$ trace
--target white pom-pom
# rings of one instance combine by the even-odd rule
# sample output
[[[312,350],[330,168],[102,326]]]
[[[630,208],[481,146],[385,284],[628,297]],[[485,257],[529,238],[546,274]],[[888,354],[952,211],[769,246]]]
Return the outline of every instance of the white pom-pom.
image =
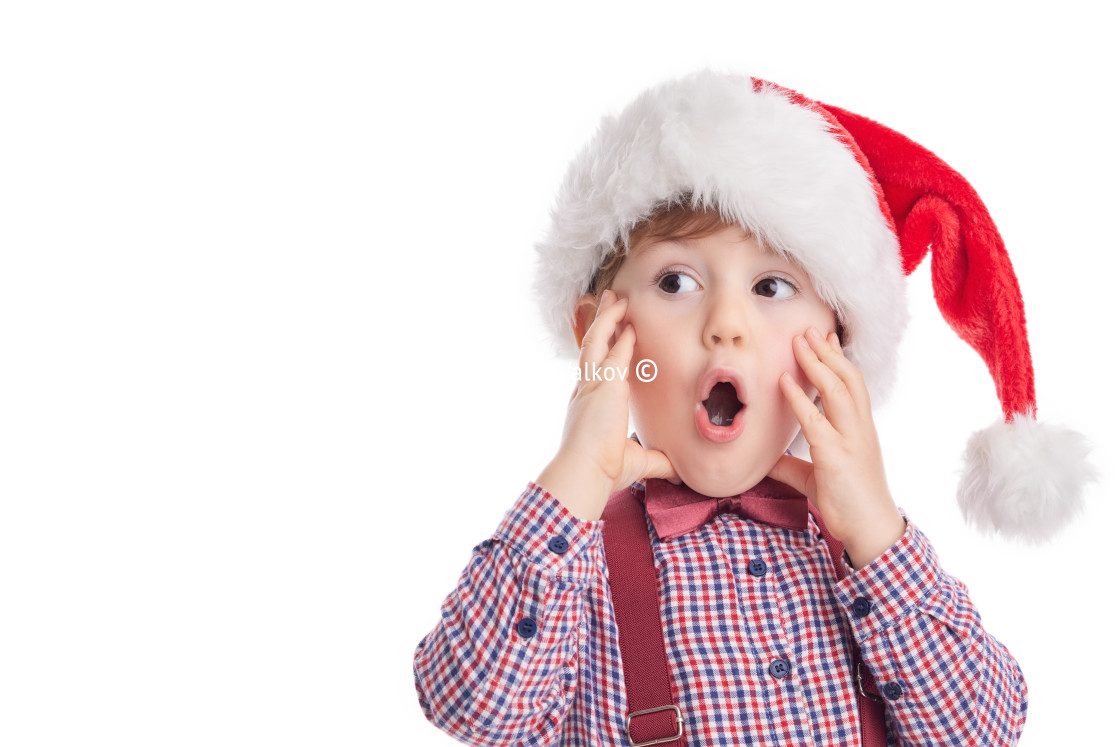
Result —
[[[995,532],[1036,542],[1049,539],[1082,510],[1084,485],[1098,478],[1096,471],[1086,460],[1090,448],[1085,438],[1076,431],[1037,422],[1031,414],[1016,414],[1010,424],[1001,421],[972,435],[966,448],[964,469],[958,488],[957,501],[966,519],[984,532]]]

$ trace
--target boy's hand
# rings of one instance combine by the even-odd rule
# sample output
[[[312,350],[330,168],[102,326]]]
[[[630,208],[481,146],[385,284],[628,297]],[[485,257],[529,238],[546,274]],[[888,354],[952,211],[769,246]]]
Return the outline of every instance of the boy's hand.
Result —
[[[861,372],[844,356],[836,332],[830,332],[827,340],[813,327],[804,335],[798,335],[793,342],[795,357],[811,383],[819,391],[824,410],[823,415],[789,373],[782,373],[779,385],[799,422],[810,448],[811,463],[784,454],[768,475],[801,491],[818,507],[830,532],[844,544],[853,566],[858,569],[873,561],[902,536],[906,526],[889,492],[878,439],[871,412],[870,399]]]
[[[627,299],[618,299],[614,291],[606,290],[603,295],[594,319],[583,338],[579,361],[580,371],[613,367],[618,371],[627,370],[625,379],[615,375],[612,380],[578,380],[571,396],[559,452],[536,480],[579,519],[598,520],[610,495],[643,477],[658,477],[680,482],[679,478],[663,452],[646,449],[628,437],[629,367],[637,337],[632,325],[628,324],[613,338],[625,315]]]

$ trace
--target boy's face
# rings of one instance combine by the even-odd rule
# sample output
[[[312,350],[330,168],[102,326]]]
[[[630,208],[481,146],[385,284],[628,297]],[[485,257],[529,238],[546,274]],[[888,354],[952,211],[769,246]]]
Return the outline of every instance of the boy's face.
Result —
[[[629,300],[626,318],[635,327],[636,343],[630,370],[632,417],[642,446],[664,452],[685,484],[705,495],[721,497],[744,492],[765,477],[799,431],[799,424],[778,386],[780,373],[788,371],[812,399],[817,395],[793,356],[793,339],[813,325],[824,334],[836,330],[836,314],[817,296],[805,271],[761,247],[737,226],[728,226],[716,233],[700,239],[655,241],[635,248],[621,266],[610,288]],[[644,358],[656,362],[657,378],[646,383],[637,379],[635,366]],[[713,387],[718,381],[734,381],[734,393],[725,385]]]

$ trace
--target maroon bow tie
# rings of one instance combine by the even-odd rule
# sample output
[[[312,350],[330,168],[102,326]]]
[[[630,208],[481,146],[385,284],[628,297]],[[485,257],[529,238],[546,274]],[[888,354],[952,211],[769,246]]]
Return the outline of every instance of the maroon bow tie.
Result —
[[[645,506],[654,528],[662,540],[673,539],[701,527],[722,513],[732,512],[749,519],[780,528],[802,531],[807,530],[809,509],[807,498],[791,487],[767,477],[751,489],[737,496],[714,498],[702,495],[682,483],[678,486],[661,478],[648,478],[645,482]]]

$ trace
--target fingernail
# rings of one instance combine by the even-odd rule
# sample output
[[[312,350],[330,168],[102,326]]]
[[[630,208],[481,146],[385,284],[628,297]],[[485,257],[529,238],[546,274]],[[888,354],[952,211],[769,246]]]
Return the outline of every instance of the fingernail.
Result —
[[[808,343],[804,335],[797,335],[795,338],[795,344],[796,344],[802,347],[808,347]]]
[[[820,340],[821,336],[820,332],[814,327],[811,326],[808,331],[808,335],[815,340]]]
[[[612,303],[615,297],[614,291],[608,289],[603,292],[601,301],[606,304]]]

